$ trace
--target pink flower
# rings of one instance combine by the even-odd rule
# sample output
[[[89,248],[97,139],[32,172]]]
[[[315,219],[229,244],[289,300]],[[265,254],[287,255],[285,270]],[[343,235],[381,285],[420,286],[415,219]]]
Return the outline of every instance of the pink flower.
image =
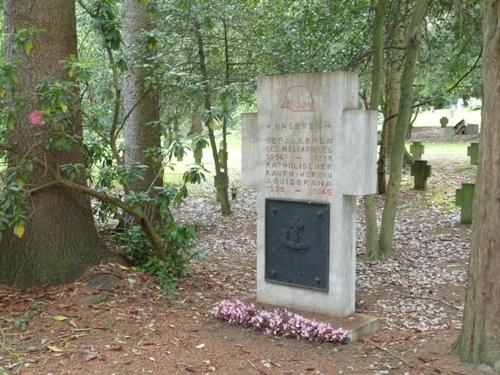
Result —
[[[341,328],[333,329],[330,324],[308,319],[301,315],[292,313],[286,310],[277,309],[270,311],[256,309],[255,305],[251,304],[248,305],[243,302],[238,300],[234,301],[222,300],[214,305],[211,311],[211,315],[215,318],[232,324],[241,325],[245,327],[250,327],[270,335],[300,338],[313,341],[336,343],[346,343],[348,331]]]
[[[36,127],[37,127],[41,126],[43,122],[42,119],[42,114],[40,111],[36,111],[36,110],[28,114],[28,120],[30,124]]]

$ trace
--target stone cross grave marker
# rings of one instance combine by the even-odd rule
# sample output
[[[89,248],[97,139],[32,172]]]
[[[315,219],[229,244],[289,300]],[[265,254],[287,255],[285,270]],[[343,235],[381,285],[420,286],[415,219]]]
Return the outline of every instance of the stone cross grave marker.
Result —
[[[427,184],[427,180],[431,175],[431,167],[426,160],[415,160],[414,164],[411,167],[411,176],[414,176],[414,189],[426,189]]]
[[[470,146],[468,146],[467,150],[467,154],[470,158],[470,164],[473,165],[478,165],[479,151],[479,143],[477,142],[472,142]]]
[[[355,312],[356,196],[376,193],[376,172],[377,112],[358,110],[358,78],[354,72],[332,72],[263,77],[258,83],[259,173],[257,239],[257,301],[336,316],[345,316]]]
[[[446,128],[448,123],[449,123],[449,119],[445,116],[440,118],[440,127],[442,128]]]
[[[425,146],[421,142],[415,141],[410,146],[410,152],[414,159],[416,160],[420,160],[425,150]]]
[[[456,190],[456,195],[455,202],[458,207],[459,205],[461,209],[460,222],[463,224],[472,224],[473,216],[473,208],[475,188],[475,183],[462,183],[461,188]]]

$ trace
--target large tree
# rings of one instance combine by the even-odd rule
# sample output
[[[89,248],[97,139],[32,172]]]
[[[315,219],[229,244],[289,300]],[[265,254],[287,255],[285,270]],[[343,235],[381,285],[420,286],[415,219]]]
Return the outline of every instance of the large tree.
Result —
[[[151,72],[147,69],[153,62],[156,45],[155,39],[150,33],[154,27],[153,22],[148,11],[148,3],[140,0],[125,0],[123,4],[123,33],[124,53],[128,68],[125,73],[123,82],[124,114],[126,118],[124,129],[124,139],[125,143],[124,156],[125,165],[130,166],[134,164],[138,164],[146,166],[142,179],[137,179],[130,190],[137,192],[151,192],[154,186],[163,186],[162,172],[160,158],[155,157],[158,153],[161,146],[161,132],[159,128],[160,112],[159,93],[153,85],[146,85],[146,75]]]
[[[4,0],[5,57],[7,62],[14,64],[17,70],[18,82],[8,96],[9,105],[14,107],[16,101],[22,100],[24,104],[17,113],[17,121],[13,129],[7,132],[7,143],[45,162],[48,168],[58,169],[62,164],[83,164],[81,116],[78,106],[78,92],[73,87],[68,94],[68,106],[61,102],[61,107],[68,115],[64,131],[67,137],[65,147],[50,147],[49,139],[55,130],[51,121],[41,122],[38,104],[41,98],[37,97],[37,84],[42,81],[53,82],[59,80],[68,82],[68,72],[61,62],[77,54],[75,2],[70,0]],[[19,224],[14,230],[6,230],[1,234],[0,251],[0,282],[19,287],[30,287],[47,284],[58,284],[73,280],[99,259],[100,245],[94,223],[89,198],[56,186],[48,186],[44,189],[34,190],[26,206],[28,210],[24,224]],[[24,184],[34,187],[44,185],[48,180],[47,169],[35,164]],[[8,158],[8,169],[13,169],[25,160],[13,152]]]
[[[474,219],[472,231],[472,247],[469,264],[467,292],[464,312],[462,333],[457,342],[456,349],[463,360],[476,363],[483,362],[500,368],[500,279],[498,275],[500,267],[500,232],[499,228],[500,212],[500,98],[500,0],[483,0],[483,60],[482,67],[483,99],[480,146],[480,162],[474,207]]]

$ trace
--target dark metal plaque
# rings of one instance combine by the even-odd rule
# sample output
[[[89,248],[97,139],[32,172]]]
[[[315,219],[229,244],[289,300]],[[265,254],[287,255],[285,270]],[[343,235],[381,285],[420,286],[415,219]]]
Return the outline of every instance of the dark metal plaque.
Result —
[[[305,202],[290,201],[266,199],[265,206],[265,280],[272,282],[328,292],[329,260],[329,240],[330,208],[329,204],[321,204]]]

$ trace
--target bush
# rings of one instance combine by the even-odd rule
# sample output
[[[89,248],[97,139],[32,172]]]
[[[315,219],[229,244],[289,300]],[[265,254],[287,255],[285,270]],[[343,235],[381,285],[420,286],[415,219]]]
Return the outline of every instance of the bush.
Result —
[[[482,103],[481,99],[473,97],[470,97],[468,100],[468,106],[469,110],[480,110],[482,107]]]
[[[161,259],[154,254],[144,233],[139,226],[134,226],[117,232],[114,237],[117,242],[122,248],[129,262],[137,267],[141,271],[156,277],[157,282],[164,294],[169,294],[175,289],[178,278],[188,276],[189,274],[189,263],[192,258],[198,254],[193,248],[196,233],[193,227],[172,222],[162,227],[157,229],[159,234],[167,245],[167,255],[165,259]]]

